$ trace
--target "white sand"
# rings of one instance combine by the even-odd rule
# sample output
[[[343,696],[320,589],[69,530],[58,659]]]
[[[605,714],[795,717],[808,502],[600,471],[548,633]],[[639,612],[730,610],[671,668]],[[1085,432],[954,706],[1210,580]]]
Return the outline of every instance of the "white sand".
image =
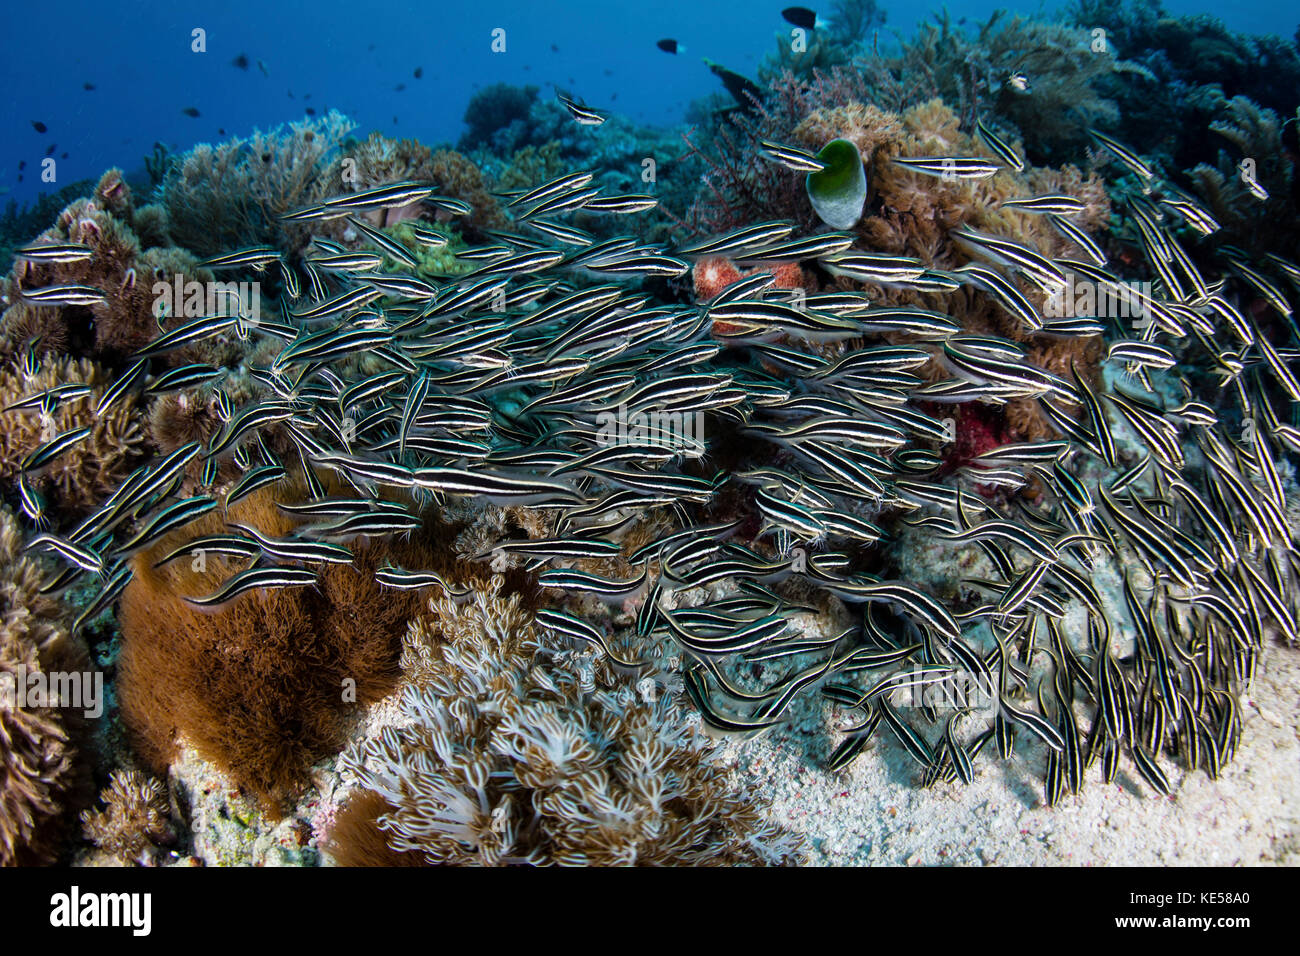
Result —
[[[940,784],[929,791],[919,788],[919,768],[883,726],[851,766],[834,774],[823,769],[834,738],[829,714],[810,702],[796,726],[750,742],[729,742],[725,749],[743,780],[756,786],[773,819],[804,835],[810,844],[809,863],[817,865],[1178,865],[1299,864],[1300,855],[1300,650],[1271,646],[1263,654],[1252,695],[1242,700],[1243,737],[1235,759],[1214,782],[1203,771],[1188,775],[1162,757],[1162,764],[1176,791],[1168,798],[1153,792],[1122,758],[1116,781],[1107,787],[1097,765],[1089,772],[1081,795],[1064,794],[1056,808],[1047,808],[1042,792],[1042,747],[1018,747],[1013,761],[1003,763],[991,746],[975,761],[976,777],[970,786]]]

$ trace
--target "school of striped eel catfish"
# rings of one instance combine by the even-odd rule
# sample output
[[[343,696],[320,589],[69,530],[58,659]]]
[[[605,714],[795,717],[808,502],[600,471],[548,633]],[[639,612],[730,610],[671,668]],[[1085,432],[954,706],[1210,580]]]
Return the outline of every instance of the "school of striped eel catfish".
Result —
[[[1260,324],[1295,328],[1281,283],[1300,284],[1297,265],[1274,255],[1258,263],[1225,246],[1221,276],[1203,274],[1172,233],[1177,220],[1208,236],[1217,223],[1122,143],[1096,138],[1146,189],[1128,201],[1154,281],[1147,293],[1111,271],[1097,243],[1068,220],[1079,204],[1066,195],[1026,198],[1023,210],[1054,217],[1084,251],[1081,260],[1052,259],[1017,241],[964,229],[959,238],[974,260],[951,271],[855,248],[851,232],[795,236],[792,224],[768,221],[669,249],[628,236],[600,241],[560,221],[566,212],[646,213],[653,197],[604,195],[579,171],[506,197],[517,228],[464,255],[478,267],[446,281],[424,281],[391,264],[415,264],[408,249],[358,216],[427,202],[456,215],[470,210],[429,183],[402,182],[333,198],[285,217],[298,223],[350,218],[358,248],[322,238],[296,268],[271,246],[241,249],[203,264],[223,271],[279,269],[285,289],[277,319],[233,313],[191,320],[155,338],[98,402],[101,411],[133,390],[212,386],[224,423],[217,435],[140,466],[94,514],[67,535],[35,534],[29,545],[105,582],[87,615],[111,605],[131,577],[129,557],[196,518],[276,482],[304,481],[310,497],[289,509],[304,522],[295,536],[274,539],[242,526],[186,545],[240,558],[248,566],[195,604],[222,607],[262,589],[312,586],[320,563],[349,561],[348,541],[407,533],[446,500],[537,509],[548,516],[551,537],[504,544],[546,588],[633,609],[635,630],[615,637],[603,624],[556,607],[538,609],[537,621],[561,637],[591,644],[619,669],[681,690],[711,730],[746,736],[780,724],[803,695],[819,695],[846,721],[829,765],[846,766],[883,724],[921,768],[924,782],[970,780],[980,751],[1043,753],[1047,801],[1078,790],[1095,761],[1111,781],[1123,755],[1155,791],[1170,792],[1169,765],[1218,775],[1241,738],[1241,701],[1267,640],[1297,641],[1296,556],[1289,519],[1287,455],[1300,450],[1300,433],[1274,405],[1300,401],[1294,350],[1270,344]],[[964,286],[997,302],[1029,330],[1046,336],[1106,336],[1112,372],[1098,387],[1036,367],[1016,342],[967,332],[943,311],[881,304],[869,290],[882,287],[945,294]],[[955,470],[944,469],[945,406],[1032,397],[1060,438],[993,448]],[[233,408],[210,366],[184,365],[151,382],[150,359],[210,336],[278,337],[279,355],[251,373],[265,390],[255,401]],[[923,583],[900,580],[892,552],[901,530],[977,556],[984,576],[953,581],[944,600]],[[694,261],[719,255],[755,269],[704,303],[661,303],[626,279],[685,276]],[[1016,280],[1047,296],[1082,278],[1129,307],[1134,318],[1043,317]],[[765,263],[812,261],[858,288],[817,293],[777,289]],[[947,156],[902,160],[922,175],[996,176],[998,161]],[[456,591],[460,585],[426,569],[386,566],[376,573],[386,587]],[[850,608],[855,625],[832,633],[808,628],[813,598]],[[66,286],[27,290],[29,302],[61,305],[96,301],[100,289]],[[618,554],[634,572],[626,580],[585,572],[574,563]],[[650,544],[624,546],[625,529],[652,512],[665,526]],[[85,435],[59,434],[23,463],[36,472]],[[177,500],[186,468],[203,466],[207,493]],[[33,261],[78,255],[74,245],[22,249]],[[927,384],[915,371],[937,357],[949,376]],[[242,476],[217,489],[217,462],[234,460]],[[350,361],[363,352],[386,370],[359,377]],[[1107,568],[1123,599],[1106,600],[1096,579]],[[650,645],[673,647],[669,665],[639,656]],[[764,145],[779,162],[808,163],[796,150]],[[274,429],[292,453],[272,454],[263,438]],[[1007,145],[985,136],[1002,163],[1018,160]]]

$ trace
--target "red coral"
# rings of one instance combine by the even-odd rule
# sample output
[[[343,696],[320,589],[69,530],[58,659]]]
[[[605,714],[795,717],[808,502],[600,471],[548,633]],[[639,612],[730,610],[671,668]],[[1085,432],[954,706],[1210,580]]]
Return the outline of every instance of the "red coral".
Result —
[[[1001,409],[976,402],[961,404],[951,416],[953,421],[952,431],[956,440],[944,450],[944,462],[939,474],[947,475],[968,464],[978,456],[1013,441],[1014,435]],[[993,486],[976,483],[973,489],[981,496],[987,498],[993,495],[995,490]]]
[[[693,276],[696,299],[700,302],[706,302],[712,299],[723,289],[743,276],[730,260],[723,257],[700,259],[694,266]]]
[[[700,302],[709,302],[724,289],[741,278],[763,272],[772,274],[775,280],[773,287],[779,289],[799,289],[805,287],[805,277],[797,261],[771,263],[749,270],[739,270],[731,260],[724,257],[714,257],[698,260],[692,272],[696,299]],[[715,323],[715,330],[725,334],[741,331],[728,323]]]
[[[998,409],[975,403],[960,406],[955,417],[956,427],[956,440],[949,454],[949,461],[958,466],[965,464],[982,454],[1007,443],[1006,424],[1004,417]]]

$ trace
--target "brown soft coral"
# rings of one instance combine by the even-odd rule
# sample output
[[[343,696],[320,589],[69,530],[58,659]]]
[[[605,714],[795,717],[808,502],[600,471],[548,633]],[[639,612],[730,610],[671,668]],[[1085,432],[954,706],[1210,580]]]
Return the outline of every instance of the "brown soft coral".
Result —
[[[13,362],[0,373],[0,409],[60,384],[86,384],[92,389],[87,396],[62,402],[48,419],[37,409],[0,411],[0,479],[15,479],[25,457],[55,436],[81,427],[91,427],[90,435],[64,452],[50,467],[41,480],[57,492],[56,505],[76,511],[95,507],[115,490],[145,451],[145,433],[134,395],[123,395],[111,408],[97,416],[95,406],[112,378],[102,367],[86,359],[64,359],[50,353],[43,357],[40,370],[30,379],[23,374],[21,363]]]
[[[18,263],[5,284],[12,300],[21,290],[59,284],[89,285],[103,291],[106,299],[88,308],[72,307],[62,309],[57,317],[39,315],[40,324],[52,328],[54,341],[43,342],[44,347],[53,348],[86,330],[94,342],[87,348],[97,359],[121,360],[160,333],[160,329],[178,324],[178,318],[165,316],[162,325],[156,310],[158,283],[170,287],[179,275],[183,282],[210,282],[214,276],[187,251],[173,247],[143,248],[131,225],[134,217],[128,189],[112,169],[101,180],[92,197],[77,200],[62,211],[54,226],[39,235],[38,241],[82,243],[92,249],[91,259],[62,264]],[[20,303],[10,307],[4,321],[7,339],[29,339],[33,332],[32,317],[15,312],[26,307]]]
[[[321,567],[316,587],[261,590],[240,597],[222,609],[204,612],[184,599],[210,594],[244,565],[210,554],[200,561],[188,555],[156,569],[153,562],[197,536],[227,531],[222,515],[215,512],[170,535],[132,561],[135,575],[123,595],[120,616],[123,638],[118,685],[123,718],[144,760],[160,773],[175,755],[178,735],[186,738],[201,754],[255,792],[271,813],[304,782],[309,764],[341,744],[343,731],[359,704],[371,703],[390,691],[397,676],[398,648],[406,623],[423,603],[417,593],[384,589],[375,581],[375,568],[386,563],[452,573],[444,538],[433,527],[407,541],[381,540],[354,548],[355,564]],[[227,518],[275,537],[291,533],[296,524],[277,508],[274,489],[263,489],[232,506]],[[280,486],[280,500],[301,500],[302,488]]]

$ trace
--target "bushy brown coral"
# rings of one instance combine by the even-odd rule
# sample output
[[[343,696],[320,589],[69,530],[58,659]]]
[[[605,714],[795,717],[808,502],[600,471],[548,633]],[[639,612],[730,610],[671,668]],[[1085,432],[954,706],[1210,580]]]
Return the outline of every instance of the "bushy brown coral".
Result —
[[[6,359],[26,352],[29,347],[41,352],[65,353],[69,350],[71,334],[62,309],[48,306],[36,306],[24,301],[18,301],[5,310],[0,320],[0,355]]]
[[[133,395],[125,395],[102,414],[95,414],[95,405],[113,378],[102,367],[86,359],[62,358],[51,353],[42,357],[40,371],[30,379],[24,376],[21,363],[14,360],[0,374],[0,410],[57,385],[82,384],[91,387],[88,396],[62,401],[48,419],[39,409],[11,409],[0,412],[0,480],[16,480],[25,457],[56,436],[83,427],[91,427],[90,435],[63,452],[41,477],[32,476],[29,481],[53,490],[53,504],[73,511],[95,507],[114,491],[145,451],[146,441],[140,411]]]
[[[351,796],[336,813],[327,833],[323,834],[321,846],[335,865],[349,867],[427,867],[423,854],[415,851],[398,851],[389,846],[385,833],[379,828],[378,819],[394,808],[378,794],[371,791],[359,791]]]
[[[671,699],[649,683],[634,684],[588,653],[562,649],[545,636],[516,596],[504,597],[500,578],[461,604],[446,598],[431,600],[428,614],[412,622],[405,639],[402,661],[406,681],[401,700],[403,723],[355,746],[343,759],[365,788],[391,805],[376,821],[392,850],[420,853],[432,865],[692,865],[782,864],[798,860],[798,842],[766,820],[750,794],[732,787],[725,770],[712,761],[712,748]]]
[[[1297,207],[1297,171],[1295,154],[1286,148],[1283,141],[1283,122],[1273,111],[1262,108],[1242,95],[1225,100],[1218,88],[1208,88],[1214,96],[1210,104],[1216,116],[1209,128],[1222,144],[1217,165],[1201,164],[1186,172],[1222,228],[1207,240],[1211,246],[1230,244],[1255,252],[1283,249],[1295,250],[1300,242],[1300,214]],[[1248,161],[1249,174],[1267,195],[1266,200],[1251,192],[1242,164]],[[1286,119],[1290,123],[1300,124],[1300,115]]]
[[[135,576],[123,595],[120,613],[123,641],[117,682],[123,717],[144,760],[160,773],[175,755],[178,736],[184,736],[198,751],[259,796],[270,813],[278,812],[280,802],[304,782],[309,764],[336,747],[355,706],[379,699],[394,687],[401,634],[421,603],[416,593],[383,589],[374,578],[375,568],[386,563],[451,573],[450,559],[436,530],[429,529],[403,542],[395,539],[354,546],[355,564],[322,567],[315,587],[258,590],[216,611],[201,610],[184,599],[209,595],[246,564],[211,555],[186,556],[155,569],[154,562],[197,536],[225,532],[226,518],[275,537],[292,533],[296,523],[276,508],[276,500],[301,500],[302,488],[292,486],[261,490],[236,504],[227,515],[212,513],[174,533],[133,559]]]
[[[22,537],[16,518],[6,509],[0,509],[0,866],[50,861],[58,854],[67,811],[80,800],[88,779],[77,758],[75,742],[84,727],[78,712],[62,708],[31,706],[31,700],[18,699],[19,682],[28,687],[52,671],[83,671],[88,664],[84,646],[68,633],[68,611],[59,601],[39,593],[49,570],[36,560],[21,553]]]
[[[81,818],[84,837],[125,864],[147,864],[156,847],[172,839],[169,811],[162,784],[156,779],[134,770],[118,770],[113,772],[109,786],[102,790],[99,801],[104,804],[103,809],[83,811]]]

